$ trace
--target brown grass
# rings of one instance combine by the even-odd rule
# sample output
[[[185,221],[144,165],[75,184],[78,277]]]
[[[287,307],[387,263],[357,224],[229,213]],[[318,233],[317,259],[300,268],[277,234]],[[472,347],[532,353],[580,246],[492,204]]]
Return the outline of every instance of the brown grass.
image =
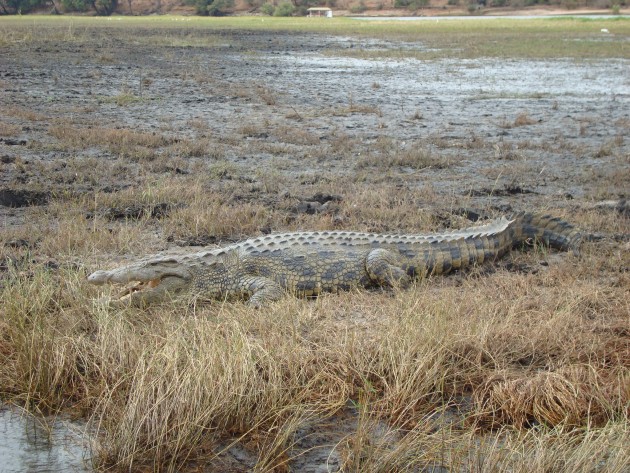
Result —
[[[2,122],[0,122],[0,136],[15,136],[19,134],[22,130],[20,126]]]
[[[381,137],[376,143],[374,151],[369,151],[366,155],[361,157],[357,162],[357,169],[373,167],[384,169],[388,169],[396,167],[403,168],[409,168],[415,171],[428,168],[441,169],[451,166],[448,158],[440,156],[422,144],[414,142],[403,147],[395,141],[390,139]]]
[[[9,106],[3,110],[3,115],[13,117],[29,121],[41,121],[49,119],[49,117],[43,114],[38,112],[31,109],[18,106]]]
[[[162,249],[164,235],[183,240],[206,236],[231,239],[259,233],[262,228],[334,228],[340,220],[345,228],[375,231],[438,229],[435,212],[421,210],[423,202],[435,201],[434,191],[381,186],[377,190],[359,184],[347,185],[335,212],[291,217],[292,199],[274,207],[247,200],[247,188],[228,180],[221,193],[208,189],[204,179],[174,176],[140,187],[93,197],[54,199],[45,212],[32,210],[33,226],[3,233],[2,243],[23,237],[31,248],[0,247],[0,258],[8,267],[0,281],[0,377],[4,398],[39,413],[71,408],[91,418],[95,430],[95,465],[117,471],[144,469],[177,471],[192,463],[223,464],[225,444],[237,443],[251,456],[254,471],[285,471],[303,451],[305,428],[327,422],[341,426],[334,443],[344,471],[396,471],[433,466],[473,471],[481,461],[484,471],[522,471],[522,464],[534,465],[534,472],[559,466],[585,472],[593,468],[592,454],[606,457],[610,471],[621,471],[630,459],[617,445],[627,442],[630,395],[630,341],[627,324],[630,281],[623,269],[629,264],[627,251],[607,242],[589,243],[580,257],[535,252],[513,256],[512,265],[537,271],[511,272],[490,266],[475,269],[465,275],[422,281],[409,290],[389,293],[357,291],[306,301],[289,297],[259,312],[239,303],[191,306],[178,301],[148,308],[115,310],[98,303],[99,291],[85,283],[86,272],[127,254],[146,254]],[[619,234],[628,233],[628,222],[612,213],[591,211],[572,216],[585,226]],[[108,220],[106,209],[153,205],[164,202],[172,204],[171,212],[158,219],[146,214],[138,220]],[[335,193],[340,183],[312,180],[312,190]],[[215,176],[239,175],[239,167],[224,167]],[[161,234],[150,236],[146,228],[159,228]],[[549,259],[549,266],[539,266],[540,259]]]
[[[102,127],[78,128],[66,125],[52,125],[48,131],[50,135],[57,139],[62,146],[72,149],[82,149],[92,146],[106,146],[112,153],[117,155],[128,156],[132,154],[137,150],[150,149],[156,149],[170,144],[172,140],[161,135],[153,133],[139,132],[128,129],[122,129]]]
[[[311,132],[303,130],[299,127],[288,126],[284,125],[276,125],[272,127],[274,136],[280,141],[287,143],[299,145],[316,145],[320,143],[319,137]]]
[[[513,126],[516,127],[520,126],[524,126],[533,124],[538,123],[538,120],[536,120],[530,117],[529,116],[526,112],[522,112],[515,118]]]
[[[277,93],[270,88],[259,84],[256,88],[256,93],[261,100],[267,105],[271,106],[276,105],[277,101]]]
[[[502,271],[482,277],[467,277],[459,288],[447,279],[423,282],[409,291],[390,294],[353,293],[327,296],[311,302],[289,298],[259,312],[238,304],[191,308],[174,303],[144,311],[133,309],[116,312],[89,301],[94,294],[78,271],[65,271],[55,275],[41,270],[14,274],[2,291],[3,311],[2,378],[6,393],[42,411],[72,405],[92,412],[101,435],[96,456],[99,464],[121,470],[143,466],[175,471],[189,460],[212,457],[213,444],[226,436],[244,439],[260,451],[257,469],[264,472],[285,463],[293,452],[293,436],[301,425],[336,414],[351,400],[356,405],[357,432],[339,445],[345,459],[344,471],[397,471],[405,465],[427,465],[437,461],[450,468],[465,467],[475,454],[499,465],[515,465],[518,459],[532,458],[544,464],[566,454],[565,463],[584,449],[590,451],[603,435],[627,440],[628,392],[630,361],[627,327],[629,284],[610,286],[595,280],[582,281],[568,270],[576,261],[566,257],[542,276],[512,274]],[[499,429],[501,441],[476,444],[465,426]],[[629,460],[621,449],[607,450],[611,466]],[[444,406],[456,407],[455,423],[439,421],[449,415]],[[523,457],[504,449],[506,443],[530,452]],[[592,253],[581,264],[594,264],[602,256]],[[557,441],[569,450],[562,454]]]

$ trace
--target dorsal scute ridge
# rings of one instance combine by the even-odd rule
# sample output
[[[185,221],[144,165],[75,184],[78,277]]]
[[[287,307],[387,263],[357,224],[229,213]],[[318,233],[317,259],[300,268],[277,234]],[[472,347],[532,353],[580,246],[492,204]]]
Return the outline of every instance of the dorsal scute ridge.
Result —
[[[484,224],[448,232],[429,234],[384,234],[350,231],[312,231],[279,233],[256,237],[245,240],[223,247],[202,250],[197,252],[182,255],[163,253],[148,257],[147,260],[155,261],[155,258],[163,258],[164,260],[175,257],[183,261],[190,261],[200,259],[212,259],[216,257],[222,257],[237,250],[238,254],[245,254],[249,252],[258,252],[264,249],[280,249],[299,246],[314,248],[321,246],[332,247],[339,246],[343,247],[385,245],[407,245],[433,243],[440,243],[470,238],[488,237],[503,231],[514,221],[503,217]]]
[[[501,232],[513,221],[503,217],[484,224],[453,231],[433,234],[383,234],[349,231],[312,231],[279,233],[253,238],[232,244],[223,248],[226,250],[251,247],[255,250],[272,245],[279,247],[290,246],[296,243],[327,246],[332,245],[356,245],[381,243],[386,244],[409,243],[420,243],[436,241],[452,241],[464,238],[488,236]]]

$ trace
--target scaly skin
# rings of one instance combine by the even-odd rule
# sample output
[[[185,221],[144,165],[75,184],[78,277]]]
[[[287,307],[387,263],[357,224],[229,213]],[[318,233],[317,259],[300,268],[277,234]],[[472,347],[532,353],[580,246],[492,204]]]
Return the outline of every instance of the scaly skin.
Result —
[[[95,272],[87,278],[93,284],[138,282],[135,287],[129,288],[119,300],[136,305],[143,305],[182,295],[195,298],[222,299],[245,298],[255,307],[279,299],[288,291],[300,296],[315,296],[323,292],[335,292],[355,287],[394,286],[405,287],[415,278],[437,275],[498,259],[514,247],[530,239],[535,239],[553,248],[576,251],[582,235],[572,226],[558,218],[521,213],[512,220],[500,219],[484,225],[449,233],[429,235],[382,235],[353,232],[301,232],[272,235],[250,239],[224,248],[180,256],[154,256],[118,269]]]

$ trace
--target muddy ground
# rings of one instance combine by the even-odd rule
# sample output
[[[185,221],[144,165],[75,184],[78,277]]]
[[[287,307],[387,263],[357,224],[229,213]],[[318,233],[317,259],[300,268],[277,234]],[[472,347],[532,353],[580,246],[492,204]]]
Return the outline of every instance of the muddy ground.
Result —
[[[432,217],[430,228],[521,210],[550,210],[565,217],[603,200],[626,198],[630,192],[630,86],[627,60],[540,60],[479,58],[459,60],[363,59],[362,51],[395,50],[423,50],[423,44],[280,32],[156,30],[67,29],[64,39],[30,37],[3,50],[0,66],[0,220],[4,235],[5,255],[27,246],[30,256],[52,266],[79,259],[69,254],[51,254],[37,245],[40,237],[23,230],[33,223],[55,226],[59,214],[46,209],[55,203],[85,198],[85,226],[93,225],[95,213],[104,222],[144,219],[139,232],[146,238],[146,250],[215,243],[266,232],[308,227],[310,221],[320,227],[383,231],[408,231],[412,225],[401,218],[352,217],[352,207],[386,200],[383,210],[394,209],[399,199]],[[282,217],[261,220],[232,233],[165,229],[158,221],[170,210],[187,204],[177,197],[149,199],[142,192],[179,182],[201,181],[201,189],[225,197],[225,206],[246,203]],[[340,462],[331,449],[353,427],[353,416],[340,423],[339,429],[314,424],[304,448],[329,445],[304,454],[292,464],[295,471],[328,471]],[[225,463],[235,470],[254,464],[255,456],[245,448],[228,448]],[[130,256],[97,249],[92,260],[78,262],[89,272],[97,261]],[[143,199],[135,204],[115,196],[136,190]]]
[[[199,164],[226,164],[265,204],[284,191],[300,189],[299,183],[353,181],[391,184],[412,190],[427,189],[436,197],[430,204],[444,207],[462,204],[475,208],[498,207],[562,207],[627,196],[629,171],[629,86],[626,60],[516,60],[484,59],[419,61],[414,59],[378,60],[339,57],[349,50],[422,49],[424,45],[305,34],[231,31],[198,33],[191,40],[185,31],[142,31],[147,38],[164,40],[158,48],[145,45],[150,40],[119,38],[103,30],[87,31],[74,43],[49,41],[13,46],[4,57],[0,72],[3,133],[1,140],[1,219],[9,225],[25,221],[21,211],[11,208],[44,204],[50,195],[111,192],[168,174],[195,174]],[[81,129],[122,129],[162,136],[164,147],[140,144],[134,149],[115,149],[100,141],[62,135],[58,128]],[[109,174],[90,179],[75,172],[74,181],[67,169],[70,163],[89,159],[108,163]],[[399,157],[399,153],[423,150],[425,158]],[[279,183],[267,185],[260,176],[273,174]],[[176,147],[179,140],[189,140],[187,147]],[[189,42],[200,46],[168,46]]]

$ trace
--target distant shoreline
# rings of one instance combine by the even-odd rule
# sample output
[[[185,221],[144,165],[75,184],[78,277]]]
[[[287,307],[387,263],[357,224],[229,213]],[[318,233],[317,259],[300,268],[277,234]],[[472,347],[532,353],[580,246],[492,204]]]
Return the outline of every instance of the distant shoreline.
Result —
[[[370,8],[361,13],[352,12],[352,10],[332,8],[334,17],[372,18],[381,19],[393,18],[458,17],[474,18],[485,17],[526,17],[565,16],[600,16],[613,18],[618,17],[627,17],[630,13],[630,7],[621,8],[618,12],[613,13],[611,9],[595,8],[586,8],[568,9],[555,6],[538,6],[527,8],[493,7],[482,7],[472,12],[461,6],[433,6],[413,11],[402,8],[392,9],[382,9]],[[134,0],[134,6],[137,2],[138,10],[133,14],[127,13],[124,2],[119,2],[119,6],[112,16],[143,16],[166,15],[199,16],[195,14],[193,7],[180,5],[164,5],[162,13],[153,11],[145,5],[143,1]],[[258,16],[262,13],[238,8],[235,11],[225,16]],[[94,12],[66,12],[58,15],[87,16],[95,16]],[[39,9],[23,15],[34,15],[51,14],[50,9]],[[15,16],[13,15],[0,15],[1,16]]]
[[[539,6],[534,8],[520,8],[516,9],[504,8],[484,8],[472,13],[463,8],[427,8],[413,12],[399,9],[389,10],[368,10],[361,14],[354,14],[348,11],[342,10],[333,10],[337,16],[346,16],[360,18],[374,18],[429,17],[468,17],[472,18],[481,17],[533,17],[556,16],[582,16],[586,17],[591,15],[611,17],[624,17],[630,15],[630,8],[624,8],[620,10],[619,14],[613,14],[610,9],[588,9],[584,8],[576,9],[564,9],[555,7],[543,8]]]
[[[343,16],[351,19],[371,21],[369,20],[380,21],[392,20],[395,21],[412,21],[448,20],[463,20],[488,19],[534,19],[557,18],[572,18],[574,17],[588,19],[603,19],[620,18],[629,19],[630,15],[626,14],[613,15],[595,14],[582,14],[578,15],[570,14],[547,14],[539,15],[520,14],[516,15],[446,15],[424,16],[372,16],[368,15],[360,16],[355,15]]]

